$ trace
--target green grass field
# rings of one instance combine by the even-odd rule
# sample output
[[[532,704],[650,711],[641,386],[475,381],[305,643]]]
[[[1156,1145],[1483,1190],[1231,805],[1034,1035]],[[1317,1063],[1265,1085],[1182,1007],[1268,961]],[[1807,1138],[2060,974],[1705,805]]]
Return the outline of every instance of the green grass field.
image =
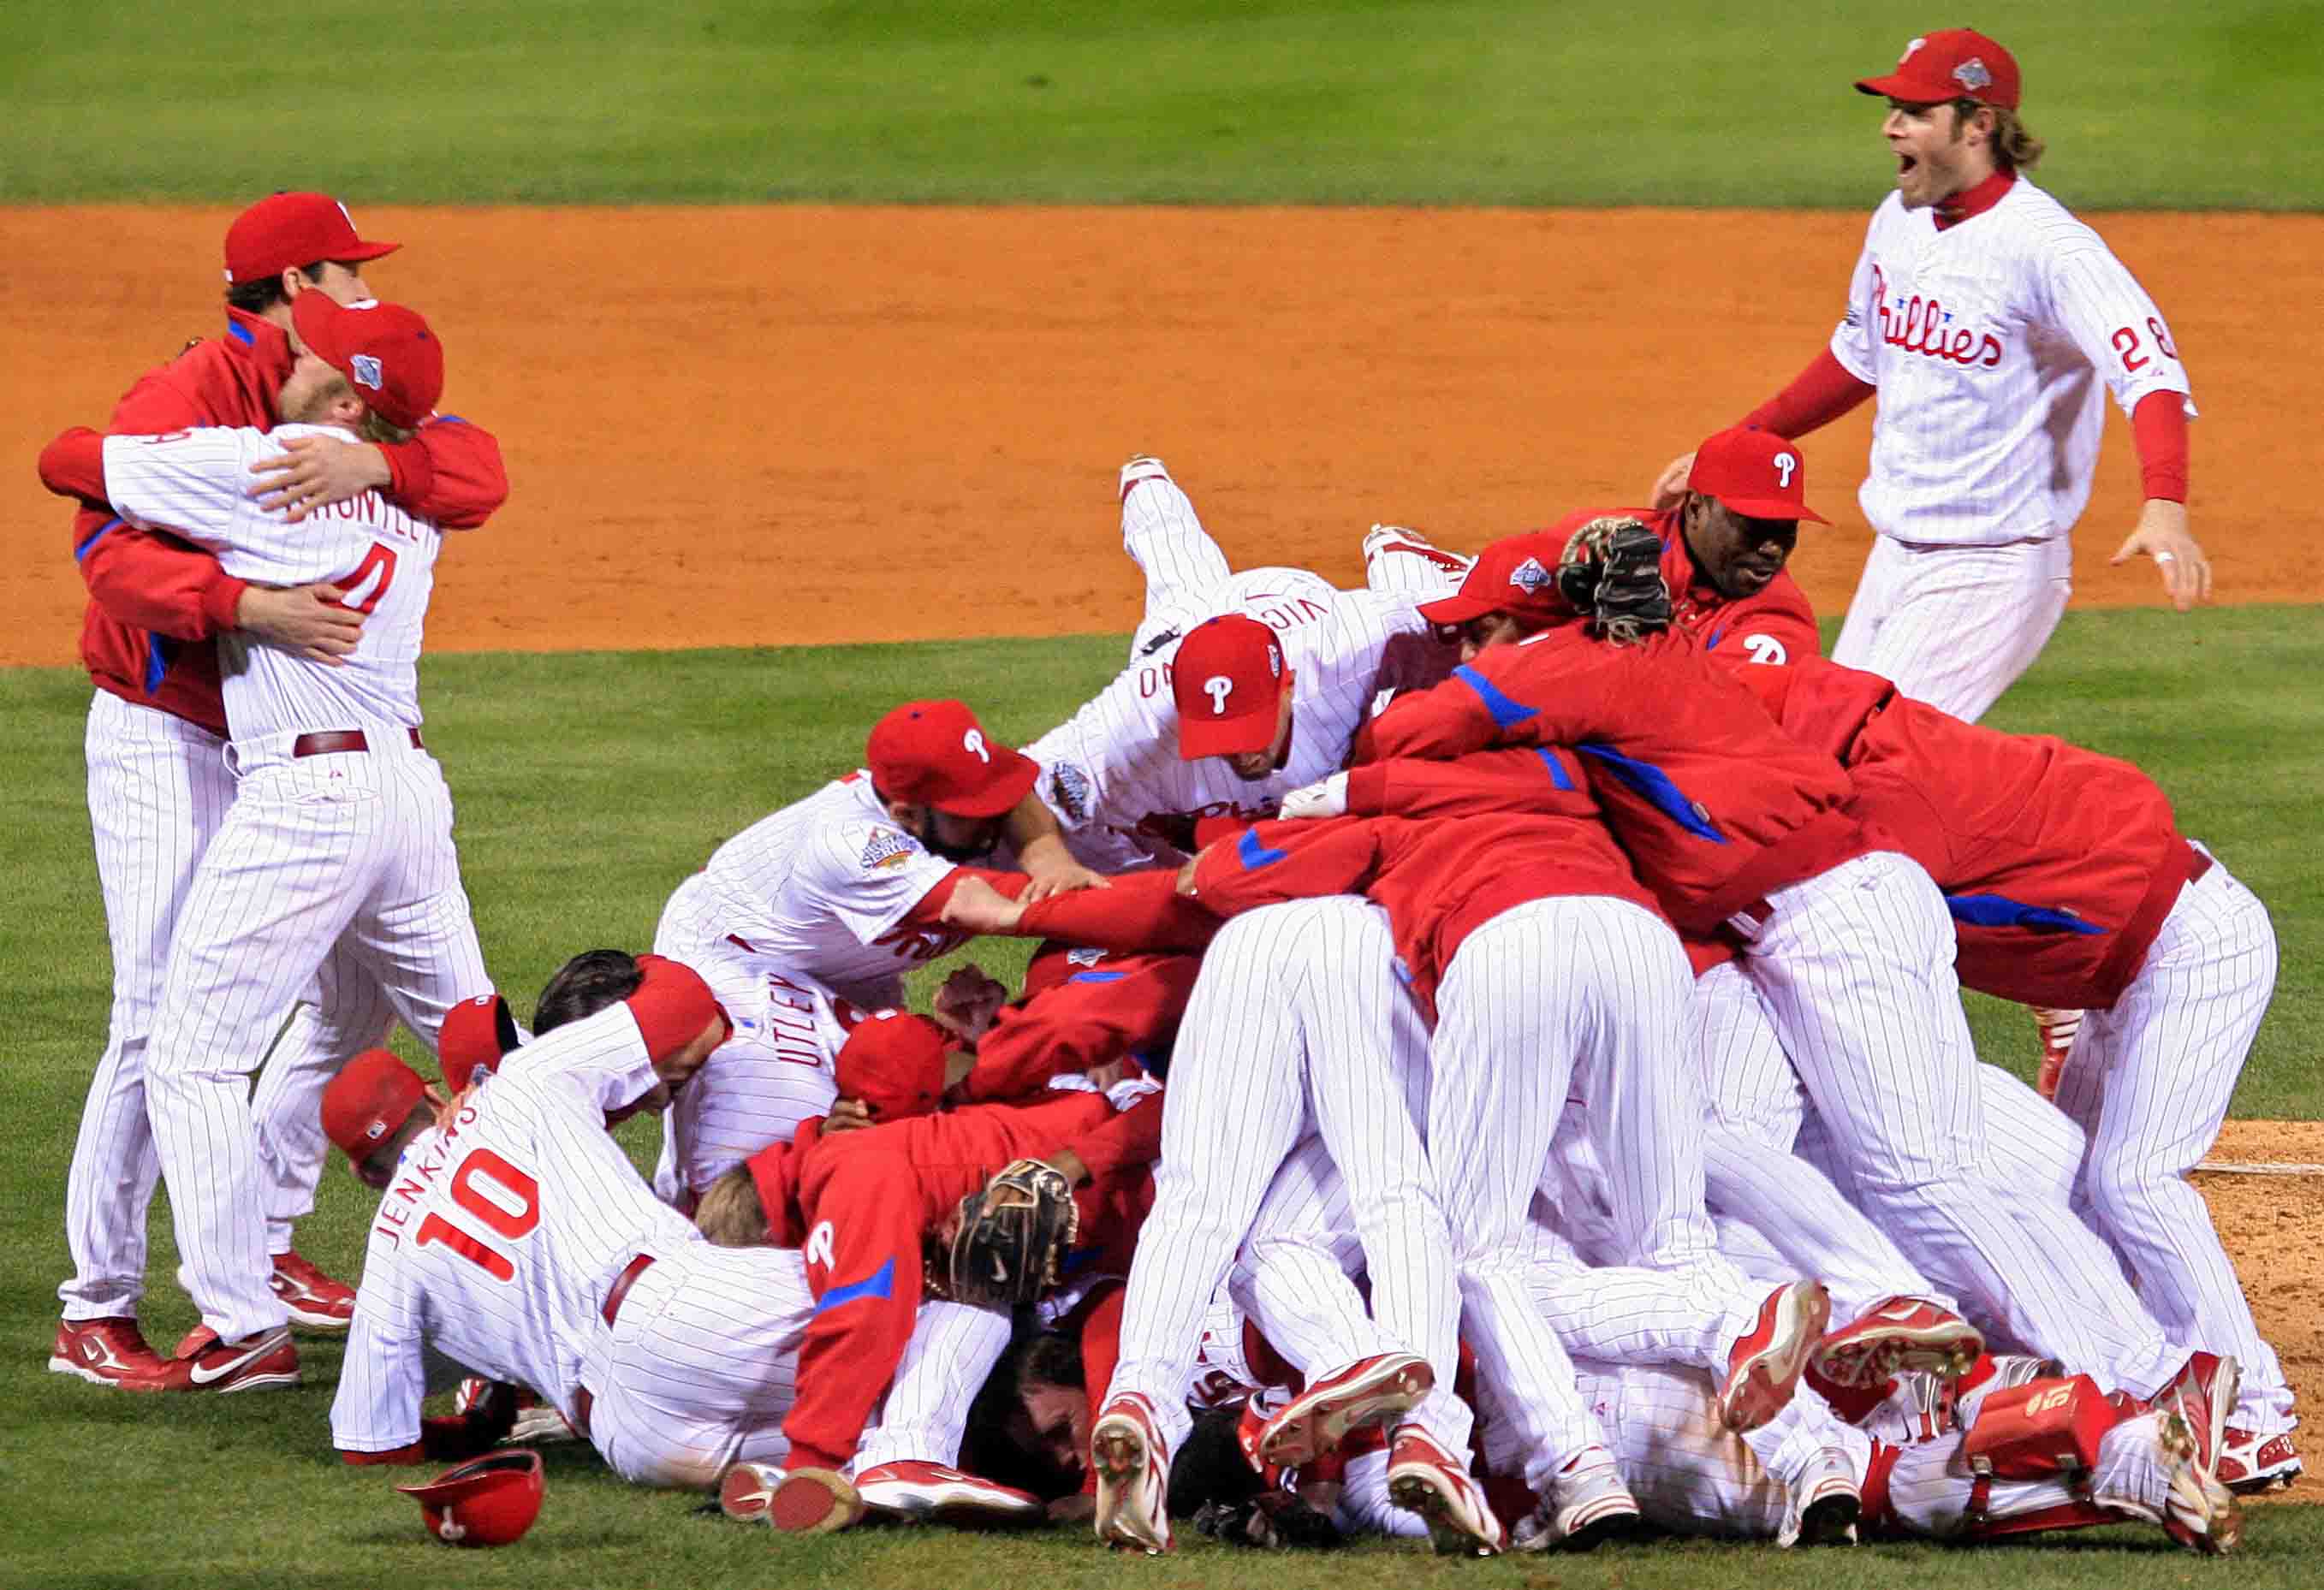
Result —
[[[59,1226],[61,1171],[105,1024],[108,967],[79,787],[85,681],[69,670],[0,670],[0,721],[16,811],[0,860],[0,954],[17,1013],[7,1158],[0,1163],[0,1338],[18,1345],[0,1360],[0,1464],[18,1499],[0,1521],[0,1585],[291,1584],[312,1576],[300,1554],[383,1578],[417,1572],[459,1584],[844,1583],[895,1587],[1009,1571],[1064,1584],[1231,1584],[1256,1569],[1249,1558],[1196,1554],[1171,1568],[1107,1559],[1077,1533],[965,1550],[947,1537],[875,1536],[775,1550],[765,1535],[689,1518],[685,1499],[632,1492],[570,1453],[557,1461],[543,1521],[519,1552],[450,1556],[423,1541],[386,1477],[338,1466],[325,1421],[337,1346],[314,1347],[307,1391],[225,1404],[126,1399],[42,1371],[55,1285],[68,1269]],[[724,836],[858,762],[864,727],[895,700],[939,690],[981,703],[994,732],[1023,740],[1057,721],[1109,676],[1123,643],[1111,639],[786,650],[437,658],[423,669],[430,739],[458,798],[463,865],[491,966],[520,1010],[567,953],[601,943],[643,948],[667,894]],[[2205,838],[2271,902],[2283,944],[2282,986],[2236,1101],[2239,1115],[2317,1117],[2324,905],[2308,852],[2314,789],[2324,777],[2324,708],[2296,685],[2324,668],[2324,637],[2295,610],[2251,609],[2203,614],[2189,667],[2184,620],[2151,612],[2074,615],[1995,721],[2024,729],[2071,726],[2076,740],[2137,758],[2174,795],[2187,831]],[[1989,1557],[1891,1548],[1792,1560],[1708,1547],[1624,1551],[1543,1567],[1477,1565],[1491,1583],[1722,1585],[1746,1570],[1781,1584],[1986,1584],[1998,1571],[2029,1585],[2191,1570],[2145,1531],[2125,1530]],[[2305,1552],[2324,1548],[2324,1517],[2280,1506],[2257,1512],[2238,1584],[2302,1583]],[[347,1177],[331,1176],[300,1245],[329,1269],[354,1273],[372,1200]],[[174,1264],[166,1217],[156,1221],[148,1328],[163,1344],[193,1323],[189,1307],[168,1280]],[[1340,1584],[1345,1573],[1449,1573],[1410,1553],[1268,1568],[1287,1585]],[[2025,1071],[2031,1035],[2021,1014],[1980,1001],[1973,1016],[1985,1051]],[[1000,944],[964,951],[1006,975],[1022,953]],[[640,1121],[622,1135],[644,1164],[658,1128]]]
[[[1133,7],[1096,0],[958,0],[939,5],[747,0],[498,4],[414,0],[388,14],[327,8],[265,25],[209,0],[127,0],[86,9],[25,5],[0,10],[0,78],[10,113],[0,133],[0,201],[231,198],[304,184],[383,202],[572,203],[772,201],[1868,205],[1888,184],[1873,108],[1849,84],[1888,67],[1914,32],[1959,21],[1895,0],[1769,12],[1692,0],[1632,7],[1501,0],[1202,0]],[[2043,179],[2070,203],[2092,207],[2313,208],[2324,187],[2324,59],[2312,3],[2064,0],[1977,20],[2016,52],[2028,80],[2027,120],[2053,144]]]
[[[1886,66],[1914,30],[1960,21],[1888,0],[1781,15],[1691,0],[1654,6],[1479,0],[1218,0],[1130,7],[1086,0],[898,4],[415,0],[394,10],[260,13],[211,0],[124,0],[104,7],[0,6],[0,205],[119,200],[232,204],[283,186],[330,188],[361,205],[770,202],[1870,206],[1889,186],[1874,106],[1847,83]],[[542,1521],[515,1551],[454,1554],[427,1542],[389,1475],[338,1465],[325,1424],[339,1348],[313,1344],[304,1391],[233,1402],[128,1399],[42,1371],[65,1256],[59,1216],[80,1097],[103,1041],[110,970],[80,785],[86,681],[73,670],[0,670],[0,754],[13,820],[0,830],[0,972],[13,1042],[0,1185],[1,1590],[130,1586],[836,1585],[885,1590],[980,1581],[1207,1590],[1259,1581],[1287,1590],[1360,1583],[1829,1587],[2315,1584],[2324,1509],[2257,1508],[2238,1563],[2200,1564],[2131,1527],[1984,1553],[1891,1546],[1810,1556],[1702,1545],[1612,1550],[1587,1558],[1445,1565],[1407,1549],[1260,1560],[1194,1546],[1167,1565],[1108,1558],[1079,1532],[1001,1542],[874,1531],[806,1544],[691,1517],[688,1499],[624,1488],[571,1448],[556,1450]],[[490,964],[520,1008],[568,952],[600,943],[643,946],[668,891],[725,835],[857,761],[864,726],[897,699],[957,693],[1010,738],[1048,727],[1111,673],[1118,639],[816,650],[438,657],[424,666],[430,737],[460,802],[462,859]],[[2324,629],[2314,608],[2076,614],[1993,721],[2061,731],[2152,769],[2200,836],[2270,902],[2283,946],[2282,986],[2235,1103],[2240,1116],[2324,1117],[2324,884],[2313,865],[2317,788],[2324,785]],[[2052,143],[2041,179],[2080,207],[2324,208],[2324,14],[2313,1],[2069,0],[1978,20],[2015,49],[2029,80],[2028,121]],[[370,1198],[333,1175],[301,1246],[342,1275],[357,1265]],[[147,1328],[165,1346],[190,1324],[163,1210],[157,1218]],[[1987,1056],[2028,1071],[2032,1036],[2021,1014],[1974,1000],[1971,1019]],[[635,1122],[622,1138],[642,1162],[656,1128]],[[998,971],[1022,961],[1005,946],[973,952]],[[498,284],[537,290],[514,259]]]

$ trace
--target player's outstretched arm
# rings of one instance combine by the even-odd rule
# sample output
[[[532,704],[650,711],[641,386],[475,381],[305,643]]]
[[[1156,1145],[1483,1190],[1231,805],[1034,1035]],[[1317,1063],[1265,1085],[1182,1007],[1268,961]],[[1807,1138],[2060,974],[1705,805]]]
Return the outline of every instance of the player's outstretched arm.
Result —
[[[1108,887],[1109,879],[1075,861],[1065,844],[1061,824],[1038,795],[1029,790],[1009,815],[1009,839],[1020,866],[1031,880],[1022,896],[1027,905],[1077,889]]]
[[[2199,602],[2209,602],[2212,593],[2212,569],[2189,528],[2189,515],[2183,502],[2152,497],[2145,501],[2136,526],[2109,561],[2116,566],[2139,555],[2153,558],[2165,592],[2179,612],[2187,612]]]

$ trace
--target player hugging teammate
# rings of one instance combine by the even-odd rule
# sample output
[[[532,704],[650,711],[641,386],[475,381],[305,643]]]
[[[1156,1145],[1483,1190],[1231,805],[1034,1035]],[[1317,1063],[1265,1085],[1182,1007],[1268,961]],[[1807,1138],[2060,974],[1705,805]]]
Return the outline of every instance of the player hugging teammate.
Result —
[[[165,1362],[69,1290],[60,1365],[128,1389],[263,1389],[298,1373],[263,1274],[263,1191],[236,1051],[180,1052],[226,1008],[280,1012],[346,957],[440,1053],[447,1089],[372,1044],[386,1012],[336,1023],[315,1126],[380,1193],[331,1429],[350,1465],[466,1458],[511,1438],[577,1437],[631,1482],[715,1491],[728,1515],[792,1534],[883,1519],[1003,1527],[1079,1519],[1111,1547],[1167,1553],[1180,1523],[1259,1548],[1397,1534],[1461,1555],[1581,1549],[1646,1530],[1815,1545],[1909,1535],[1963,1540],[2137,1519],[2215,1555],[2240,1539],[2236,1496],[2295,1477],[2291,1391],[2185,1175],[2214,1136],[2274,981],[2266,912],[2128,763],[1972,721],[2048,632],[2097,441],[2096,365],[2135,418],[2152,501],[2131,541],[2191,601],[2206,579],[2183,521],[2185,384],[2160,317],[2098,243],[2028,183],[2015,63],[1991,40],[1957,32],[1917,39],[1880,93],[1900,164],[1831,353],[1791,391],[1679,461],[1654,509],[1591,508],[1465,555],[1375,526],[1360,591],[1280,566],[1234,572],[1159,459],[1123,466],[1116,502],[1148,601],[1127,667],[1072,718],[1019,750],[958,700],[905,702],[870,724],[861,764],[725,841],[667,900],[650,952],[584,951],[542,990],[527,1034],[484,984],[450,853],[302,831],[300,806],[354,779],[432,834],[439,795],[409,683],[435,527],[361,497],[380,563],[290,562],[281,513],[230,491],[269,441],[254,428],[155,443],[68,435],[44,461],[53,483],[119,512],[124,537],[174,529],[235,572],[337,581],[328,602],[366,616],[345,679],[284,635],[235,640],[223,723],[242,777],[191,896],[326,855],[363,886],[252,974],[233,911],[204,909],[176,932],[153,1047],[152,1122],[213,1337]],[[1810,509],[1799,435],[1877,390],[1885,410],[1864,502],[1883,538],[1834,661],[1785,565]],[[340,423],[419,421],[434,404],[417,317],[300,299],[290,317]],[[1960,988],[2083,1015],[2052,1106],[1973,1052]],[[965,967],[908,1015],[903,975],[982,933],[1044,940],[1020,990]],[[400,889],[442,904],[427,977],[391,973],[377,920]],[[1975,481],[1918,492],[1968,392],[2001,428]],[[507,1539],[486,1475],[429,1491],[430,1527]],[[1967,683],[1914,669],[1914,634],[2013,636]],[[2040,621],[1973,623],[1931,594],[1950,558]],[[650,1186],[607,1131],[636,1112],[663,1115],[664,1153]],[[454,1413],[427,1416],[429,1347],[475,1376]]]

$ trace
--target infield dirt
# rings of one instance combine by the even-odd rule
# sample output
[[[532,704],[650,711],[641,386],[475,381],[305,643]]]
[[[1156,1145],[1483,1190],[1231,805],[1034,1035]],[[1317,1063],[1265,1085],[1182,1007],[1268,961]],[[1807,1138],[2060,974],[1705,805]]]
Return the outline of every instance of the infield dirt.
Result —
[[[447,409],[489,426],[503,440],[514,494],[486,531],[459,538],[440,566],[429,642],[443,651],[758,646],[1128,630],[1139,614],[1138,572],[1119,551],[1113,469],[1136,451],[1165,455],[1235,564],[1298,564],[1353,584],[1365,527],[1394,520],[1464,547],[1582,506],[1635,503],[1660,465],[1774,391],[1819,350],[1837,315],[1865,217],[1796,212],[1051,208],[795,208],[366,210],[364,232],[409,245],[368,272],[375,291],[427,310],[448,347]],[[64,425],[102,422],[126,380],[221,326],[211,274],[229,209],[106,207],[0,209],[0,432],[16,439],[18,466],[0,473],[0,519],[14,553],[0,574],[0,666],[72,663],[84,594],[67,556],[68,513],[32,478],[33,452]],[[2324,299],[2324,216],[2136,214],[2098,223],[2167,311],[2206,415],[2194,432],[2193,519],[2225,602],[2324,602],[2297,495],[2324,398],[2324,365],[2286,354]],[[2324,1383],[2324,1177],[2200,1177],[2259,1315],[2308,1405]],[[1842,608],[1870,538],[1852,500],[1870,429],[1868,408],[1808,440],[1809,501],[1838,523],[1805,536],[1793,567],[1821,611]],[[2135,458],[2116,418],[2079,544],[2077,603],[2108,606],[2155,600],[2152,567],[2106,565],[2137,510]],[[2229,1122],[2219,1156],[2324,1163],[2324,1125]]]

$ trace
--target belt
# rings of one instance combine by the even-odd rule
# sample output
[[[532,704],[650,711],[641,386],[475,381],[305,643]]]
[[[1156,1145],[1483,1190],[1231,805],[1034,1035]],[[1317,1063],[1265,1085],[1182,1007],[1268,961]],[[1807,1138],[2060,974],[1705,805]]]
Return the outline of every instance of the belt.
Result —
[[[2213,858],[2205,851],[2190,843],[2187,847],[2191,856],[2185,883],[2190,885],[2206,875],[2215,864]]]
[[[656,1262],[651,1255],[641,1254],[635,1256],[621,1273],[607,1292],[601,1312],[605,1324],[610,1328],[615,1323],[618,1313],[635,1281]]]
[[[292,742],[290,756],[300,758],[326,754],[366,753],[373,748],[364,731],[353,730],[303,733]],[[424,744],[419,728],[406,730],[411,749],[424,749]]]

